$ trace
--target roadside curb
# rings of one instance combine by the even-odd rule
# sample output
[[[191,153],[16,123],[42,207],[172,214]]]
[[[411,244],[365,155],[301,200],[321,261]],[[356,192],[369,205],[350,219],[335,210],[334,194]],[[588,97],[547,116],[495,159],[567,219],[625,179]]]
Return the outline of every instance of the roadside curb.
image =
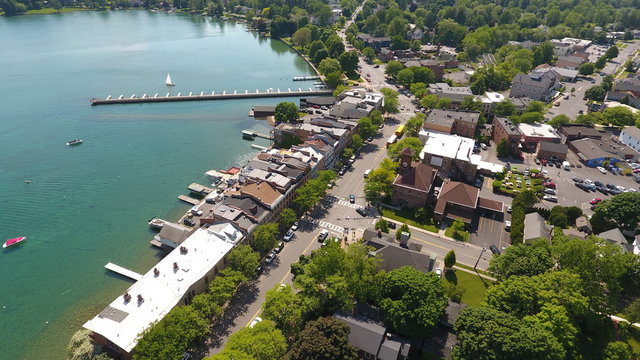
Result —
[[[474,248],[478,250],[482,250],[482,247],[472,244],[465,242],[461,242],[445,236],[438,233],[434,233],[421,228],[417,227],[407,224],[408,227],[413,230],[429,235],[442,239],[446,240],[455,245],[459,247],[465,247]],[[382,218],[388,221],[391,221],[397,224],[399,223],[402,224],[402,223],[396,220],[386,217],[382,216]]]
[[[486,275],[464,268],[454,265],[452,268],[456,270],[457,270],[480,276],[481,277],[495,282],[497,279],[490,276]]]

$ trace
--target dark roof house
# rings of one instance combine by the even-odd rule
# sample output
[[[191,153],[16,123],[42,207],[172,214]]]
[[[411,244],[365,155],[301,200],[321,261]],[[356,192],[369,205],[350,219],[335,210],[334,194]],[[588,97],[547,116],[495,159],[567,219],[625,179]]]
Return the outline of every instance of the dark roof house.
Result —
[[[370,229],[366,229],[363,235],[363,239],[366,245],[373,247],[376,254],[380,255],[382,261],[381,268],[387,271],[389,271],[406,266],[411,266],[420,271],[426,273],[434,270],[436,262],[436,255],[432,253],[428,253],[422,252],[422,247],[419,243],[409,242],[406,248],[395,243],[394,239],[383,232],[379,238],[377,231]]]
[[[338,312],[333,317],[346,323],[350,327],[349,340],[350,344],[358,349],[361,357],[367,359],[392,360],[402,360],[407,359],[411,345],[409,341],[399,336],[390,333],[380,324],[372,320],[359,315],[354,315]]]

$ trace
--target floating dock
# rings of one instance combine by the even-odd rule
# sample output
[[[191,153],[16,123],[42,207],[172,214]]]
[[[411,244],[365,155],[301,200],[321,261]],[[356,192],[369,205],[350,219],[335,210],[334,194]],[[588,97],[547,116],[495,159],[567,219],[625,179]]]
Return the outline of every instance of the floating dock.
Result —
[[[266,150],[269,148],[255,144],[251,144],[251,146],[253,149],[262,150]]]
[[[271,135],[267,134],[265,134],[252,130],[248,129],[250,130],[244,130],[241,132],[243,137],[244,138],[248,139],[252,139],[256,137],[264,138],[265,139],[272,140],[275,138]]]
[[[213,191],[213,189],[197,183],[192,183],[188,186],[188,190],[193,193],[202,196],[209,194]]]
[[[110,262],[105,265],[105,268],[120,275],[124,276],[130,279],[137,281],[142,279],[143,275],[140,274],[117,265]]]
[[[295,97],[324,96],[333,94],[333,90],[314,90],[311,88],[304,90],[298,87],[298,91],[287,89],[287,91],[280,91],[280,89],[272,90],[268,90],[264,92],[249,92],[246,90],[243,92],[233,91],[233,93],[229,93],[225,91],[216,95],[215,91],[208,94],[201,92],[197,94],[190,93],[184,96],[179,93],[177,95],[155,96],[136,97],[135,94],[129,97],[125,97],[122,95],[113,98],[110,94],[106,99],[90,99],[91,105],[123,104],[142,103],[154,103],[167,102],[190,101],[219,100],[237,99],[258,98]]]
[[[192,205],[199,205],[197,204],[201,201],[200,200],[184,195],[179,195],[178,198],[179,200],[183,201]]]
[[[322,78],[319,76],[294,76],[293,79],[293,81],[301,81],[314,80],[318,80]]]

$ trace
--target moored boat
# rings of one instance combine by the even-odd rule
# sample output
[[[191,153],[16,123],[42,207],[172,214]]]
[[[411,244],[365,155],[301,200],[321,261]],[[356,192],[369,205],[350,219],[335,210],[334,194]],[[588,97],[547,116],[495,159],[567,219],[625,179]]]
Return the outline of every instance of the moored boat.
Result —
[[[7,240],[3,245],[3,248],[6,248],[17,245],[26,240],[28,238],[24,237],[17,237],[19,238],[15,238]]]
[[[157,218],[154,218],[149,220],[149,226],[154,229],[161,229],[165,223],[165,221],[161,219]]]
[[[66,143],[67,146],[71,146],[78,145],[83,143],[83,140],[81,139],[73,139],[75,140],[71,140]]]

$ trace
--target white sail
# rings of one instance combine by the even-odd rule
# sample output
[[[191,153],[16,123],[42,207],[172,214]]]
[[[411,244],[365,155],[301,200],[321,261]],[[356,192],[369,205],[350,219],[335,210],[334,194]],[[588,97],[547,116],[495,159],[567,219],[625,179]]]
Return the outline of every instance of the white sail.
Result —
[[[172,82],[170,75],[171,74],[167,74],[166,83],[167,86],[172,86],[176,85]]]

